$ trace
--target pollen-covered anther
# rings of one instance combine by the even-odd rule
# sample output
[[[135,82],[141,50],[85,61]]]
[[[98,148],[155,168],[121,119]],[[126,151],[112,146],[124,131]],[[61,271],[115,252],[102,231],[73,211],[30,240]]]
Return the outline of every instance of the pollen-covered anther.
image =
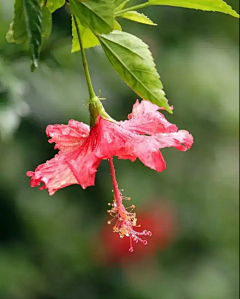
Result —
[[[123,196],[122,198],[121,196],[121,205],[117,205],[117,203],[115,199],[111,205],[111,210],[107,210],[108,214],[113,218],[107,223],[110,224],[112,223],[112,221],[116,220],[115,224],[113,228],[113,232],[115,232],[119,234],[120,238],[129,237],[130,243],[130,247],[129,251],[133,253],[133,248],[132,244],[133,242],[137,243],[140,242],[144,245],[147,245],[147,241],[142,239],[141,236],[151,236],[152,234],[150,231],[144,230],[141,232],[135,231],[134,227],[139,227],[141,226],[137,224],[137,220],[136,213],[132,212],[136,206],[132,205],[128,207],[126,209],[122,203]]]
[[[123,201],[124,200],[126,200],[130,201],[131,199],[131,197],[122,196]]]

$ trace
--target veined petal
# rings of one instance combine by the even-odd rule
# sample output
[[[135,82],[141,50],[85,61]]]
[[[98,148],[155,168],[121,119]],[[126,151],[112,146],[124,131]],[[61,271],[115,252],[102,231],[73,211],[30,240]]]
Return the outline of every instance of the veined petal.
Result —
[[[142,140],[138,140],[134,145],[134,153],[137,158],[146,166],[150,168],[159,172],[163,171],[166,167],[166,164],[164,159],[159,149],[159,145],[156,141],[154,137],[150,136],[143,136]]]
[[[155,140],[158,142],[159,146],[159,148],[174,147],[179,150],[181,151],[185,151],[191,147],[193,143],[193,137],[188,131],[182,130],[177,131],[179,132],[169,133],[164,133],[158,134],[154,136]]]
[[[99,127],[98,122],[92,129],[88,137],[84,143],[79,149],[77,152],[76,157],[72,157],[74,158],[68,160],[68,164],[71,170],[79,184],[81,185],[84,190],[86,187],[94,185],[95,181],[95,174],[99,165],[101,161],[101,159],[95,155],[94,150],[96,146],[98,134],[99,134]]]
[[[54,147],[55,149],[59,149],[62,152],[70,152],[75,150],[81,146],[84,142],[88,136],[90,130],[89,126],[81,122],[76,121],[74,120],[70,120],[67,125],[48,125],[46,129],[46,133],[48,137],[52,137],[49,139],[49,143],[56,143]]]
[[[45,163],[40,165],[36,168],[34,172],[30,171],[27,172],[27,176],[31,177],[31,182],[30,180],[31,187],[36,187],[43,183],[43,185],[39,188],[40,190],[44,189],[48,189],[49,195],[53,195],[56,191],[67,186],[74,184],[78,184],[76,179],[68,165],[65,155],[57,155],[52,159]]]
[[[191,147],[193,143],[193,136],[186,131],[182,130],[177,132],[169,133],[159,133],[152,136],[140,135],[127,129],[123,128],[122,124],[118,125],[100,118],[99,123],[98,138],[97,145],[94,152],[99,159],[107,159],[113,156],[116,156],[120,159],[129,159],[133,162],[138,157],[142,162],[142,163],[150,168],[160,172],[165,169],[166,165],[162,155],[159,149],[167,147],[174,147],[179,150],[184,151]]]
[[[116,156],[121,152],[128,157],[132,154],[133,149],[132,134],[130,131],[124,129],[118,124],[113,123],[105,120],[100,117],[98,122],[99,126],[97,144],[94,151],[97,156],[103,159],[108,159],[109,157]]]
[[[175,125],[168,122],[163,114],[157,111],[160,109],[157,105],[155,105],[148,101],[144,100],[139,103],[137,100],[133,107],[132,113],[128,115],[128,121],[121,122],[121,126],[126,129],[139,134],[144,134],[153,135],[159,133],[175,132],[179,129]]]
[[[95,184],[95,175],[97,171],[97,169],[101,161],[94,153],[90,153],[84,157],[80,159],[74,159],[70,161],[68,161],[68,164],[77,181],[82,187],[84,189]]]
[[[138,158],[148,167],[157,171],[163,171],[165,168],[165,162],[159,150],[159,143],[154,137],[150,136],[139,135],[131,132],[114,123],[109,122],[105,120],[101,119],[99,123],[99,136],[95,153],[99,158],[103,159],[107,159],[113,156],[116,156],[120,159],[128,159],[134,162]]]
[[[100,162],[100,159],[90,159],[89,153],[90,155],[95,147],[96,141],[96,136],[98,128],[94,126],[87,139],[86,137],[82,145],[78,146],[79,148],[75,150],[71,150],[70,152],[61,152],[52,159],[43,164],[39,165],[34,172],[28,171],[27,175],[31,177],[31,186],[35,187],[41,184],[41,182],[45,184],[39,189],[48,189],[49,194],[52,195],[58,190],[69,185],[74,184],[80,184],[84,188],[91,185],[94,185],[95,173]]]

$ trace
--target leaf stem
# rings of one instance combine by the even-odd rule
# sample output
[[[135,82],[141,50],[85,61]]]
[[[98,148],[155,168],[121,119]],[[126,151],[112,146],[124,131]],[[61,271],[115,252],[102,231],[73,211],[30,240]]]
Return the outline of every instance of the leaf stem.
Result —
[[[149,2],[147,2],[137,5],[127,8],[124,9],[119,11],[116,13],[115,14],[116,17],[120,16],[120,15],[129,11],[140,9],[148,6],[151,5]]]
[[[73,14],[73,18],[75,25],[78,38],[81,50],[82,60],[84,70],[87,83],[90,98],[89,102],[95,101],[96,97],[92,84],[88,67],[88,65],[85,51],[84,49],[82,40],[80,32],[77,21],[75,16]]]

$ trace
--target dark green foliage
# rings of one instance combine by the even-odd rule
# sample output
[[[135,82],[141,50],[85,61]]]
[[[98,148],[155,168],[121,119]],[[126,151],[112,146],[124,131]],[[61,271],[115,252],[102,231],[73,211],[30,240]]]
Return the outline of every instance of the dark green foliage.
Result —
[[[147,16],[134,10],[153,5],[166,5],[205,10],[222,12],[238,18],[238,14],[222,0],[206,1],[202,1],[196,0],[192,1],[166,0],[150,0],[142,4],[128,8],[129,1],[97,0],[89,0],[85,1],[75,0],[68,0],[71,12],[77,19],[79,32],[82,36],[83,44],[83,48],[90,48],[99,45],[97,34],[105,53],[116,71],[123,79],[141,98],[145,98],[172,113],[167,104],[162,84],[159,80],[159,76],[155,68],[152,57],[147,45],[133,35],[118,32],[110,33],[114,30],[121,30],[121,26],[116,22],[115,18],[120,17],[144,24],[155,25]],[[14,19],[6,36],[7,42],[21,44],[29,40],[32,63],[32,71],[37,67],[41,44],[41,37],[50,37],[52,29],[52,22],[51,13],[60,8],[66,3],[65,0],[15,0],[15,8]],[[72,52],[80,51],[80,47],[76,31],[75,22],[72,25]],[[137,47],[141,53],[137,53]]]

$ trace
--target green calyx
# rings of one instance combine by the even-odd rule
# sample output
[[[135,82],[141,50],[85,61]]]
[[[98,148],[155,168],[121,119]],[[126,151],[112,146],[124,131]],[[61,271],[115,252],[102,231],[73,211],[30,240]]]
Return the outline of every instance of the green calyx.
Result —
[[[89,104],[90,120],[90,126],[91,128],[96,124],[98,115],[102,117],[104,119],[111,122],[117,123],[105,110],[100,100],[97,96],[95,96],[89,100]]]

